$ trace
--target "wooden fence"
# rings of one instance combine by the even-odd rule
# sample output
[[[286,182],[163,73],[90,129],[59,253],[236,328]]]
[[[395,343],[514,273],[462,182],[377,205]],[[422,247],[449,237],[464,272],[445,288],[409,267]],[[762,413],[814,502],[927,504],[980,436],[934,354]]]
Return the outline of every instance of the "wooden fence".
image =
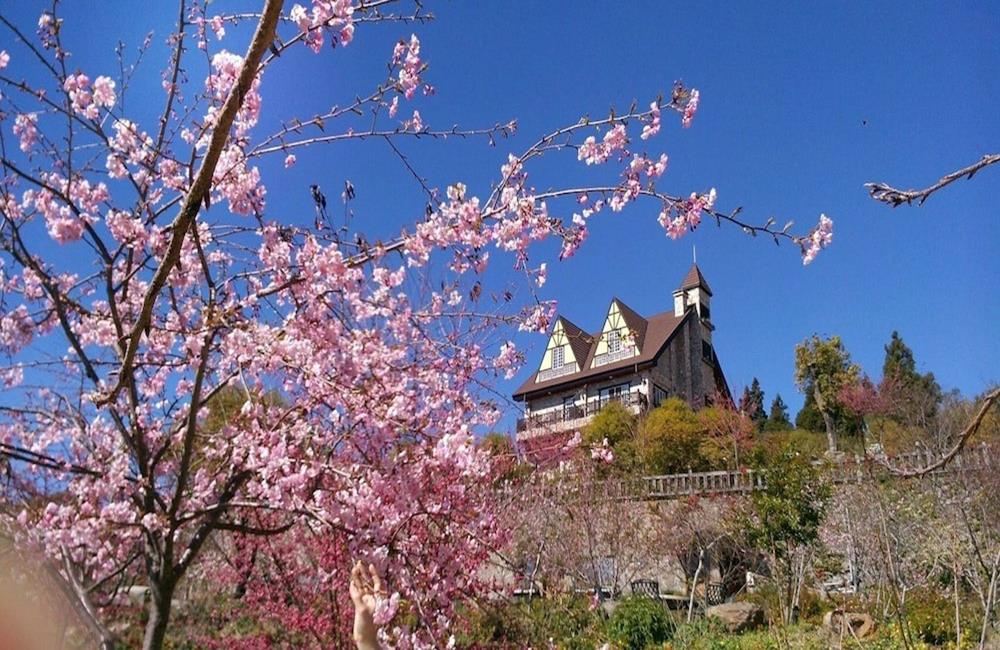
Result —
[[[607,486],[609,497],[650,500],[671,499],[695,495],[738,494],[766,488],[766,472],[747,469],[726,471],[696,472],[642,477],[631,481],[617,481]],[[858,456],[846,457],[843,462],[827,467],[826,474],[833,483],[859,483],[876,476],[889,476],[888,466],[904,470],[915,470],[930,466],[940,459],[940,454],[928,451],[918,451],[885,458],[862,457]],[[995,449],[984,444],[965,449],[943,467],[928,473],[932,475],[961,472],[978,472],[1000,467],[1000,456]]]

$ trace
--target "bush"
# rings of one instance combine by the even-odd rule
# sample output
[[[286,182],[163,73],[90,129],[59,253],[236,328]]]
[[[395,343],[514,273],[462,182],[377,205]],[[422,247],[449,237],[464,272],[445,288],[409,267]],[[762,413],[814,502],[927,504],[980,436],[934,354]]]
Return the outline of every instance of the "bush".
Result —
[[[784,650],[788,648],[796,650],[828,650],[832,647],[829,636],[821,629],[811,626],[803,625],[789,626],[780,631],[775,629],[752,631],[737,635],[726,633],[724,626],[703,619],[692,623],[682,624],[677,627],[671,641],[664,645],[664,650]],[[872,650],[866,644],[864,650]],[[900,650],[899,646],[891,650]]]
[[[669,474],[690,471],[706,471],[712,468],[710,459],[706,457],[703,446],[710,442],[705,427],[687,404],[678,398],[670,398],[648,413],[641,425],[639,437],[642,457],[647,471],[654,474]]]
[[[560,596],[549,598],[534,598],[527,601],[510,601],[494,604],[485,604],[480,608],[468,606],[460,617],[465,623],[456,629],[456,640],[459,648],[501,648],[548,647],[550,638],[562,650],[589,650],[597,646],[603,621],[601,609],[590,611],[588,598],[574,596]]]
[[[907,592],[905,602],[906,621],[914,637],[929,644],[938,645],[945,645],[956,641],[954,600],[950,596],[927,588],[920,588]],[[971,611],[971,607],[960,607],[960,618],[964,639],[979,638],[980,628],[977,616]]]
[[[612,400],[600,411],[582,431],[582,437],[587,446],[600,446],[605,438],[612,448],[616,459],[615,466],[624,470],[634,467],[637,461],[635,434],[638,420],[623,404]]]
[[[670,639],[675,627],[673,621],[661,602],[642,596],[633,596],[623,600],[617,605],[606,626],[609,639],[625,650],[644,650],[649,647],[661,644]]]

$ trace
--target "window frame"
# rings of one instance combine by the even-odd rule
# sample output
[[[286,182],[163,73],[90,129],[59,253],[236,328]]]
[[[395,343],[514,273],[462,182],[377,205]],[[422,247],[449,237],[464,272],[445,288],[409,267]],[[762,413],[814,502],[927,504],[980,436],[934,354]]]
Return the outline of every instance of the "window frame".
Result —
[[[552,347],[551,358],[551,369],[559,369],[566,365],[565,352],[565,345],[560,345]]]

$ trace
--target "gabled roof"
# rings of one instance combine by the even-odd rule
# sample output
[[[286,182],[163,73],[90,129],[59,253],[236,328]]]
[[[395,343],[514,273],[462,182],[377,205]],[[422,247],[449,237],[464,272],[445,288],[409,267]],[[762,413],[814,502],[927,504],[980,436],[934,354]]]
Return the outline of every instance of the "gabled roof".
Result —
[[[640,351],[642,350],[645,336],[648,324],[646,320],[616,297],[612,301],[617,304],[621,315],[629,329],[633,334],[635,338],[635,343]]]
[[[645,325],[642,342],[638,355],[592,369],[593,356],[597,346],[593,344],[600,338],[601,331],[590,335],[591,341],[586,355],[576,357],[585,360],[579,371],[540,382],[535,381],[538,372],[532,373],[527,379],[513,394],[515,400],[523,400],[528,394],[544,392],[551,388],[579,381],[588,380],[596,381],[601,378],[614,375],[624,369],[630,369],[638,365],[653,361],[657,358],[682,322],[694,312],[689,310],[679,317],[672,311],[663,312],[642,320]],[[623,306],[619,303],[619,310]]]
[[[683,279],[679,288],[681,290],[686,290],[692,288],[699,287],[703,289],[707,294],[711,296],[712,292],[708,284],[697,265],[693,264]]]
[[[578,364],[582,365],[588,357],[591,348],[593,344],[593,338],[579,327],[563,316],[559,316],[557,319],[562,325],[564,333],[576,359]]]

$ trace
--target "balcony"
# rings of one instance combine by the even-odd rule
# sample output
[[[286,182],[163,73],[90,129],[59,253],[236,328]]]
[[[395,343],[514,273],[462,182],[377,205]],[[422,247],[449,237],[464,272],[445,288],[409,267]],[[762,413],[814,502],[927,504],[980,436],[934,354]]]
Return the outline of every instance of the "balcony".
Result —
[[[622,360],[634,357],[637,353],[637,349],[635,345],[628,345],[622,347],[616,351],[603,354],[594,357],[592,364],[594,368],[601,366],[606,365]]]
[[[561,432],[579,428],[585,426],[589,420],[612,401],[623,404],[632,412],[638,414],[648,403],[645,395],[637,392],[633,392],[623,395],[590,398],[583,404],[575,404],[570,406],[558,407],[546,412],[519,418],[516,423],[516,431],[519,438],[530,438],[550,433]]]
[[[539,383],[558,377],[577,372],[578,367],[576,363],[566,363],[560,366],[551,368],[538,372],[536,378],[536,382]]]

